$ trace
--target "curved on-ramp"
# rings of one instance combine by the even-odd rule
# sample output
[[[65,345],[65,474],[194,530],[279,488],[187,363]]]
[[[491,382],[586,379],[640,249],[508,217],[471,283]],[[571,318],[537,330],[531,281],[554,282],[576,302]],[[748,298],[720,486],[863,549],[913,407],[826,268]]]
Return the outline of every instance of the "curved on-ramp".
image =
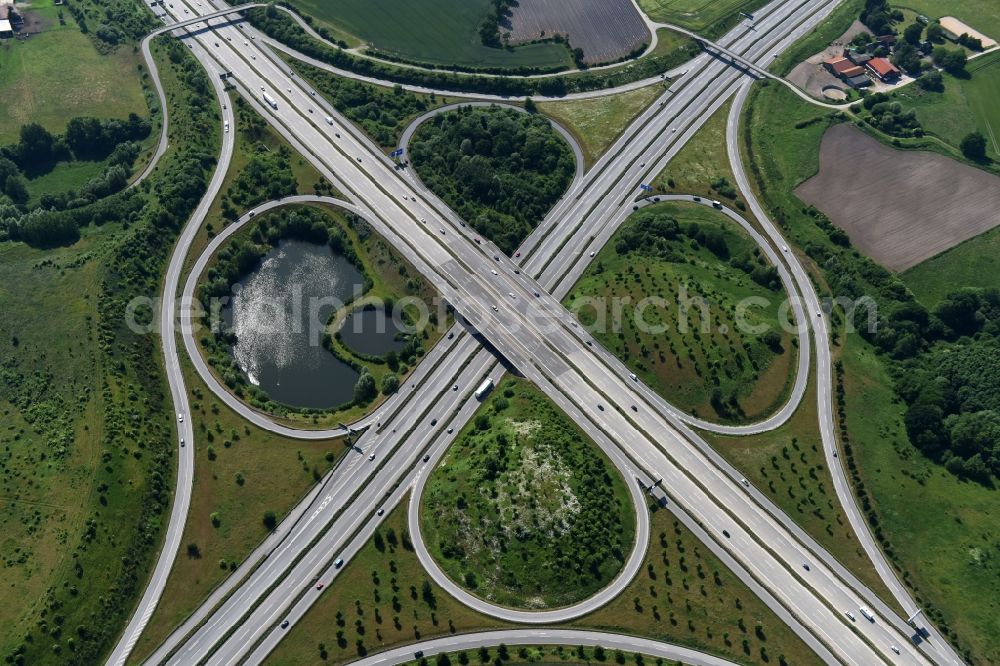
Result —
[[[703,652],[678,645],[639,637],[608,632],[562,629],[509,629],[458,634],[427,640],[377,653],[353,662],[353,666],[381,666],[387,664],[397,664],[444,653],[504,645],[510,647],[559,645],[597,647],[631,653],[639,653],[656,658],[682,662],[690,666],[734,666],[734,662]]]

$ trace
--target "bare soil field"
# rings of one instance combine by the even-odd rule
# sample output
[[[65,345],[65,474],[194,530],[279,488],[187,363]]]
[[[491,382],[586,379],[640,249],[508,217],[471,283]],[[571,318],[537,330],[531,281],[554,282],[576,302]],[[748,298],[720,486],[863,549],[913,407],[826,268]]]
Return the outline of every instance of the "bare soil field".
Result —
[[[509,31],[511,44],[525,43],[558,34],[567,35],[573,48],[579,47],[584,51],[584,63],[593,64],[615,61],[650,42],[651,35],[635,6],[630,0],[521,0],[511,8],[511,14],[501,27],[501,32]]]
[[[854,246],[889,269],[902,271],[1000,224],[1000,177],[933,153],[900,151],[884,145],[848,123],[832,126],[824,135],[821,143],[819,173],[796,188],[795,195],[822,210],[836,225],[847,232]]]

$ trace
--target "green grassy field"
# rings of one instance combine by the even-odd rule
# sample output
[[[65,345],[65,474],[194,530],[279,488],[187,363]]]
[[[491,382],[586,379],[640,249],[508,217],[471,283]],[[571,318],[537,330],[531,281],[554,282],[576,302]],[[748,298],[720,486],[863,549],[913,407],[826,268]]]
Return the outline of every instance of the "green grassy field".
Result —
[[[902,279],[922,304],[931,309],[948,293],[967,286],[974,286],[1000,289],[1000,227],[986,232],[917,265],[901,274]]]
[[[915,108],[919,120],[924,128],[957,149],[963,137],[970,132],[979,131],[987,140],[988,155],[995,159],[1000,158],[1000,53],[991,53],[970,62],[967,69],[972,75],[967,78],[957,78],[944,73],[944,91],[940,93],[924,91],[914,85],[904,87],[896,93],[896,98],[907,108]]]
[[[629,494],[619,473],[594,444],[536,389],[525,381],[507,378],[494,390],[433,472],[421,502],[421,525],[428,548],[445,572],[456,582],[481,597],[503,605],[527,608],[547,608],[571,605],[597,592],[618,574],[634,543],[635,517]]]
[[[887,365],[858,335],[835,335],[836,353],[844,364],[847,428],[859,475],[880,525],[880,532],[891,546],[886,552],[902,570],[902,576],[916,591],[917,600],[947,632],[957,632],[959,644],[976,663],[994,663],[1000,656],[997,621],[998,576],[990,558],[1000,533],[1000,496],[993,490],[958,480],[941,466],[927,460],[910,445],[900,420],[904,407],[895,394]],[[803,123],[819,113],[787,92],[771,85],[757,91],[748,120],[753,170],[766,203],[793,243],[800,247],[832,247],[825,231],[802,213],[802,203],[791,193],[797,184],[815,172],[825,122]],[[946,273],[948,264],[937,263],[938,273],[930,272],[936,261],[960,262],[962,252],[983,242],[981,236],[914,270],[926,303],[944,288],[933,281]],[[947,275],[948,283],[977,285],[979,281],[964,282],[972,273]],[[822,288],[822,271],[809,261]],[[974,255],[989,251],[981,248]]]
[[[818,664],[818,659],[800,639],[665,510],[655,510],[651,517],[651,540],[641,572],[616,599],[599,610],[566,626],[638,635],[686,645],[745,664],[776,665],[782,656],[789,665]],[[351,561],[302,620],[298,622],[270,656],[269,663],[278,666],[302,666],[319,663],[344,664],[380,650],[449,634],[511,626],[469,610],[431,582],[410,547],[406,530],[406,499],[386,517],[377,537]],[[579,663],[571,648],[564,648],[559,663]],[[617,657],[608,654],[606,664]]]
[[[38,11],[52,24],[41,34],[31,36],[27,41],[5,40],[0,47],[0,112],[6,120],[0,124],[0,144],[16,142],[20,126],[29,122],[38,122],[54,133],[63,133],[68,120],[75,116],[94,116],[104,118],[126,118],[131,111],[143,116],[149,115],[137,68],[142,59],[129,48],[121,48],[111,55],[100,55],[88,37],[80,33],[70,15],[66,14],[66,25],[60,25],[50,0],[32,3],[32,11]]]
[[[602,251],[564,301],[572,309],[580,298],[580,319],[588,326],[596,322],[598,308],[608,325],[595,327],[594,336],[668,400],[680,408],[711,419],[740,420],[764,416],[782,402],[789,384],[796,354],[789,335],[778,326],[778,310],[785,295],[755,282],[747,270],[730,262],[752,256],[753,265],[764,269],[755,257],[756,245],[738,227],[720,214],[699,204],[659,203],[633,214]],[[683,229],[695,223],[705,235],[719,234],[727,250],[721,255],[684,233],[663,243],[663,249],[654,254],[641,247],[620,254],[618,244],[656,219],[675,218]],[[665,305],[648,310],[642,318],[651,325],[665,325],[666,331],[643,330],[632,306],[624,310],[620,332],[611,325],[616,297],[635,305],[651,294],[667,299]],[[736,309],[738,304],[752,298],[764,299],[766,306],[746,308],[743,327]],[[679,312],[678,299],[686,301],[704,297],[708,308],[691,305],[686,317]],[[760,333],[748,332],[759,324],[778,334],[770,346]],[[595,299],[596,306],[583,299]]]
[[[1000,42],[1000,6],[993,0],[953,0],[943,3],[939,0],[899,0],[898,6],[908,8],[934,19],[944,16],[953,16],[961,20],[974,29]],[[897,7],[897,2],[892,4]]]
[[[608,97],[558,102],[546,102],[537,104],[539,109],[569,130],[577,140],[584,154],[586,167],[591,167],[629,125],[631,121],[650,105],[664,91],[660,85],[653,85]]]
[[[740,21],[740,12],[752,13],[758,8],[766,4],[765,0],[639,0],[640,8],[654,21],[675,24],[703,34],[707,37],[718,36]]]
[[[488,48],[481,43],[478,31],[479,24],[491,9],[490,0],[426,0],[422,2],[407,2],[403,0],[343,0],[334,4],[318,0],[297,0],[297,6],[321,21],[350,34],[380,51],[405,59],[440,65],[459,65],[467,67],[510,67],[531,66],[544,67],[573,66],[568,50],[562,45],[547,43],[526,45],[510,50]]]

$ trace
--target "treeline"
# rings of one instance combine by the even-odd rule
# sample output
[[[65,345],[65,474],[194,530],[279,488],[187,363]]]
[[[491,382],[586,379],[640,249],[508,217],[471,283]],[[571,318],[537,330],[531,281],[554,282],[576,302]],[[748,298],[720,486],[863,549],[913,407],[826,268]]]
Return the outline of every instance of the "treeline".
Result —
[[[674,263],[688,262],[690,244],[707,249],[717,257],[749,275],[753,281],[766,288],[776,291],[781,289],[781,282],[776,268],[765,260],[759,249],[755,247],[751,250],[742,250],[733,255],[725,232],[720,228],[695,222],[682,223],[672,216],[653,210],[646,210],[633,217],[620,231],[615,247],[616,252],[620,255],[635,253]]]
[[[189,217],[205,191],[214,159],[217,119],[196,101],[199,91],[208,90],[208,79],[179,40],[164,41],[164,47],[176,53],[171,68],[184,88],[171,99],[173,153],[168,154],[146,190],[123,192],[81,209],[51,213],[56,220],[73,219],[76,226],[98,223],[101,216],[123,222],[121,233],[108,237],[98,260],[102,262],[95,331],[100,354],[94,365],[102,392],[95,413],[100,421],[101,464],[95,466],[95,485],[117,486],[129,478],[127,488],[104,497],[109,503],[96,501],[83,507],[87,523],[78,536],[70,536],[73,566],[46,591],[36,607],[37,621],[25,621],[28,631],[10,641],[18,644],[4,656],[7,663],[22,664],[57,663],[76,665],[100,663],[122,630],[152,567],[170,504],[173,445],[172,416],[158,350],[159,336],[135,332],[126,325],[129,305],[136,297],[150,298],[159,293],[164,267],[181,223]]]
[[[401,134],[410,120],[428,110],[437,103],[436,95],[432,93],[428,96],[416,94],[405,90],[398,84],[390,89],[335,75],[302,63],[298,67],[303,75],[307,77],[332,105],[352,121],[362,127],[369,136],[384,148],[392,148],[398,145]]]
[[[131,0],[65,0],[65,6],[76,22],[81,32],[90,36],[98,50],[105,53],[115,50],[121,44],[125,43],[136,44],[159,24],[152,13],[136,6]]]
[[[138,142],[150,134],[150,123],[131,113],[128,120],[99,120],[95,118],[75,118],[70,121],[65,134],[54,136],[38,123],[22,125],[19,143],[0,147],[0,240],[21,240],[29,244],[46,247],[75,241],[79,236],[78,227],[90,224],[123,219],[134,212],[135,203],[128,195],[111,202],[98,201],[125,189],[140,150]],[[38,206],[30,210],[25,208],[30,198],[26,177],[42,175],[52,170],[58,161],[107,160],[106,169],[76,190],[43,193],[39,199]]]
[[[436,116],[418,129],[411,144],[411,160],[425,184],[447,203],[479,233],[493,241],[506,253],[512,253],[568,187],[575,171],[574,157],[570,148],[544,117],[494,106],[490,107],[466,107]]]
[[[571,93],[612,87],[654,76],[681,64],[697,54],[699,47],[694,41],[689,41],[682,47],[663,55],[651,55],[619,68],[590,72],[540,78],[516,78],[512,76],[490,76],[462,75],[446,71],[398,67],[371,59],[358,57],[339,48],[332,48],[312,38],[290,17],[272,7],[267,9],[251,9],[247,14],[253,25],[275,39],[304,54],[333,66],[390,82],[415,85],[442,90],[513,96],[541,95],[555,97]],[[533,69],[525,70],[504,70],[505,74],[516,75],[538,73]]]
[[[515,5],[515,0],[492,0],[491,9],[483,19],[480,24],[478,30],[481,42],[485,46],[493,48],[503,48],[509,36],[505,35],[502,43],[499,30],[500,22],[509,15],[511,6]]]

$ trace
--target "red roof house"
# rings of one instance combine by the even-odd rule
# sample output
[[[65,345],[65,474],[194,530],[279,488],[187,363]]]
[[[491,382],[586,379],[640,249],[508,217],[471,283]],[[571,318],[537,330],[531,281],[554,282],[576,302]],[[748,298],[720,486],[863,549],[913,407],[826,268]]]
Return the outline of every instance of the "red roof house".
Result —
[[[901,74],[900,70],[888,60],[885,58],[873,58],[864,66],[877,77],[884,82],[890,82],[898,79]]]

